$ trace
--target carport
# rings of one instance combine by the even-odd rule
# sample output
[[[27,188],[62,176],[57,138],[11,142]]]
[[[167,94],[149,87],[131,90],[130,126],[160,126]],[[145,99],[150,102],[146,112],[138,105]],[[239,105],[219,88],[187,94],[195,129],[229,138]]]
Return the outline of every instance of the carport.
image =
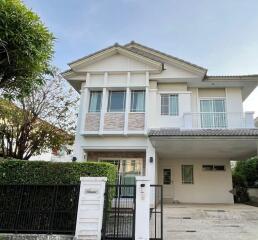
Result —
[[[230,205],[210,204],[206,205],[200,204],[193,205],[179,204],[175,204],[171,205],[164,205],[164,240],[171,240],[169,239],[178,240],[218,240],[216,239],[225,240],[253,240],[258,239],[258,208],[256,207],[240,204]]]

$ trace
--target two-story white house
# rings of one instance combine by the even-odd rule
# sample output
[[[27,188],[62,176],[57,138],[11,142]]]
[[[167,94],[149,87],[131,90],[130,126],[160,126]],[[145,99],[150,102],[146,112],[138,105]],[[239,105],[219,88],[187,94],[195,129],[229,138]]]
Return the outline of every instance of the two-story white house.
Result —
[[[69,63],[70,69],[63,73],[64,78],[81,94],[79,114],[74,153],[79,161],[107,161],[117,164],[121,176],[146,175],[153,184],[162,184],[164,188],[164,199],[168,202],[199,203],[233,203],[231,166],[230,160],[243,160],[257,154],[258,132],[254,125],[253,112],[243,112],[243,102],[258,84],[258,75],[224,76],[207,76],[207,69],[134,42],[122,46],[117,44],[77,60]]]

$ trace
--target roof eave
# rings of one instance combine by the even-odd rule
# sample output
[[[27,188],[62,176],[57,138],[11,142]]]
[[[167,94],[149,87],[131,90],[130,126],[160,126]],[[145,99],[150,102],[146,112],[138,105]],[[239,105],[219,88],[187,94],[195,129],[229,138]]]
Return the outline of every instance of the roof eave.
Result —
[[[124,45],[124,47],[129,48],[127,47],[134,46],[138,47],[145,50],[147,50],[146,49],[154,54],[156,54],[160,55],[164,58],[168,59],[169,60],[175,61],[181,64],[181,65],[185,65],[188,68],[190,68],[197,71],[202,73],[204,77],[205,76],[206,76],[208,69],[202,67],[195,64],[191,63],[179,58],[173,56],[157,50],[140,44],[133,41],[129,43]]]
[[[235,81],[239,80],[254,81],[258,82],[258,74],[253,74],[251,75],[236,75],[220,76],[206,76],[204,79],[204,81]]]

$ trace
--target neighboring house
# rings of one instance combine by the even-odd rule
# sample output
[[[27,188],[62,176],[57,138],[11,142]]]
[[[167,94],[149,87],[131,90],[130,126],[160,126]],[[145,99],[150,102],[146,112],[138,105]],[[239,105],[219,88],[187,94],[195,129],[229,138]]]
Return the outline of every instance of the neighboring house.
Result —
[[[258,129],[258,116],[255,120],[255,127],[257,127]]]
[[[170,202],[213,203],[233,203],[231,170],[230,161],[246,159],[257,154],[258,129],[254,129],[253,112],[243,112],[243,102],[258,84],[258,75],[224,76],[208,76],[205,68],[196,65],[137,43],[132,42],[123,46],[117,44],[77,60],[69,64],[70,70],[63,73],[64,78],[81,94],[80,107],[75,142],[74,155],[80,160],[113,162],[118,165],[120,176],[146,175],[150,179],[152,184],[162,184],[164,188],[164,198]]]
[[[62,162],[70,162],[72,161],[73,153],[72,148],[74,147],[71,145],[63,145],[65,146],[61,146],[60,149],[49,149],[42,153],[38,155],[33,156],[28,160],[35,161],[43,161]]]

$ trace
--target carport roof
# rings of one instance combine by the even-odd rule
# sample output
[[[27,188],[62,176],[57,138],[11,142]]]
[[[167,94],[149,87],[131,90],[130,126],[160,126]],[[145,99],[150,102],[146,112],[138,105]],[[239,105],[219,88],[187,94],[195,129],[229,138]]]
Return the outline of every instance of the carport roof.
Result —
[[[258,128],[256,129],[254,128],[250,129],[246,128],[234,129],[190,129],[170,128],[160,128],[158,129],[150,129],[149,134],[147,134],[151,137],[160,136],[211,136],[257,136],[258,138]]]

